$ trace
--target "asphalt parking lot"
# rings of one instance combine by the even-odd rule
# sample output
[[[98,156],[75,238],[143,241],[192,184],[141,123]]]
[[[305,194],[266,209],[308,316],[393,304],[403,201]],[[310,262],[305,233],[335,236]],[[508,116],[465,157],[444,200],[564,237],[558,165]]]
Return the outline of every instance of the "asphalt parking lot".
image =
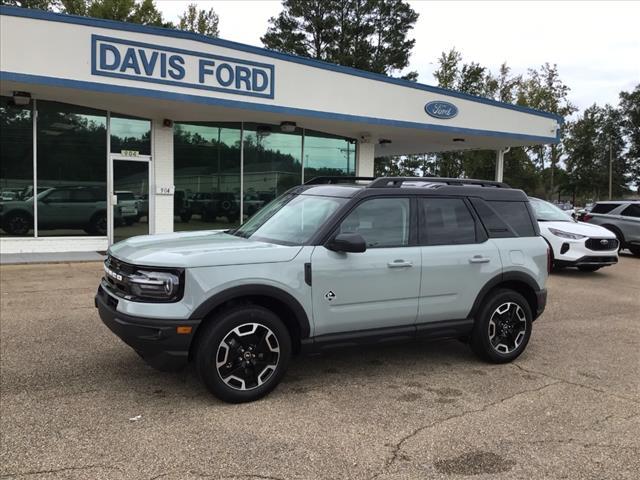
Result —
[[[497,366],[479,362],[462,342],[452,341],[335,352],[327,356],[296,358],[283,384],[267,398],[249,405],[224,405],[208,394],[191,369],[175,374],[159,373],[148,367],[99,321],[92,298],[102,272],[100,263],[14,266],[0,266],[1,317],[0,478],[59,479],[313,479],[550,478],[637,479],[640,465],[640,259],[624,255],[619,264],[592,274],[569,270],[551,275],[548,311],[536,322],[528,349],[514,364]]]

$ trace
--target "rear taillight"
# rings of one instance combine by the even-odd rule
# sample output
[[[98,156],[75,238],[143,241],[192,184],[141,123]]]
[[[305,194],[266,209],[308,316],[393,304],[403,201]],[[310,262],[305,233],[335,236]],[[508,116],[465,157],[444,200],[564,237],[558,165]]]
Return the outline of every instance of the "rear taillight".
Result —
[[[551,249],[549,246],[547,249],[547,273],[550,274],[552,269],[552,254]]]
[[[586,214],[584,214],[581,220],[584,222],[587,222],[591,220],[592,219],[592,215]]]

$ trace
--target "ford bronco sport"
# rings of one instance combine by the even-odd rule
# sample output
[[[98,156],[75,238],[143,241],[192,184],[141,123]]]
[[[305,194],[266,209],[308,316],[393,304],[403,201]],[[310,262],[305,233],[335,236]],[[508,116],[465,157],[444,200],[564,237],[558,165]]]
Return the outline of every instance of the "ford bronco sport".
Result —
[[[226,402],[242,402],[258,399],[274,389],[284,376],[292,354],[302,351],[321,351],[330,347],[369,344],[429,337],[467,338],[471,347],[482,359],[497,363],[508,362],[521,355],[529,340],[533,322],[544,310],[550,256],[546,242],[540,237],[533,211],[524,192],[496,182],[438,178],[400,178],[320,177],[294,188],[273,201],[237,229],[221,232],[202,231],[130,238],[111,247],[104,265],[105,274],[96,294],[96,306],[104,323],[151,365],[161,369],[176,368],[192,360],[209,391]]]

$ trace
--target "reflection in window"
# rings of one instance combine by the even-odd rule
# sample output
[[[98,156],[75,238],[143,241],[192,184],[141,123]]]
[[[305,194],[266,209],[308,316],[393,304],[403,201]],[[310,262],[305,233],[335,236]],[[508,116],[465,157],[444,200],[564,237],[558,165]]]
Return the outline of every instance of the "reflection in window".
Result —
[[[272,200],[292,187],[301,184],[302,174],[301,158],[302,152],[302,130],[298,129],[292,133],[282,133],[278,126],[245,124],[244,139],[244,217],[250,216]]]
[[[365,239],[368,248],[397,247],[407,246],[409,241],[409,232],[410,204],[408,198],[378,198],[365,201],[356,207],[343,221],[340,227],[340,233],[358,233]]]
[[[226,229],[238,225],[240,221],[240,143],[241,139],[240,124],[220,123],[193,124],[177,123],[174,130],[174,182],[175,186],[174,201],[174,229],[178,231],[189,230]]]
[[[33,194],[33,130],[30,105],[24,106],[16,106],[11,97],[0,97],[0,232],[0,236],[12,235],[21,236],[33,236],[33,202],[31,198]]]
[[[354,175],[355,171],[355,165],[356,145],[354,140],[334,136],[327,134],[305,130],[304,153],[305,168],[304,175],[306,181],[318,176],[345,176]]]
[[[120,153],[123,151],[134,151],[141,155],[151,155],[151,121],[112,113],[110,119],[111,153]]]
[[[52,102],[38,101],[37,145],[38,236],[47,236],[106,235],[106,113],[99,111],[77,106]]]
[[[425,245],[440,245],[469,244],[476,243],[475,222],[468,208],[462,199],[448,198],[426,198],[420,200],[422,204],[421,233],[421,243]],[[526,210],[523,214],[528,218]]]

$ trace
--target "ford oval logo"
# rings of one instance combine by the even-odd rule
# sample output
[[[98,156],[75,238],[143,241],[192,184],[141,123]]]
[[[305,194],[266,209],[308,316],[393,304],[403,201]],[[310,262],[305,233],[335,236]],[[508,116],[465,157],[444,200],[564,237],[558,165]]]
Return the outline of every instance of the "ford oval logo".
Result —
[[[455,117],[458,113],[458,108],[454,105],[448,102],[442,101],[433,101],[427,103],[424,108],[427,114],[435,118],[442,119],[450,119]]]

